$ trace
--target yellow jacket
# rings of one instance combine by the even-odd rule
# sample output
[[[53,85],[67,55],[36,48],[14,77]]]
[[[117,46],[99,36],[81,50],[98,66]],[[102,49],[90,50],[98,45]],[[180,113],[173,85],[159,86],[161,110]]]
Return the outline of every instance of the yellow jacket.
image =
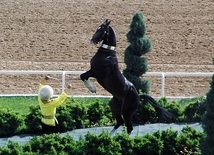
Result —
[[[67,96],[67,94],[66,93],[62,93],[59,97],[49,101],[48,99],[47,103],[43,102],[40,97],[38,92],[38,99],[42,115],[43,115],[42,122],[43,123],[50,126],[55,126],[55,119],[57,122],[57,119],[55,117],[56,111],[56,107],[60,105],[66,100]],[[43,85],[41,84],[40,83],[39,90],[40,90]]]

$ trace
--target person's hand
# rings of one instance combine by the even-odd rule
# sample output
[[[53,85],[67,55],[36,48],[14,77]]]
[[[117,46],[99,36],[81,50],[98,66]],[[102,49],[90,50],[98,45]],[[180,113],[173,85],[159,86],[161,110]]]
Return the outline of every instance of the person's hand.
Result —
[[[65,89],[65,93],[68,93],[66,94],[70,93],[71,89],[71,85],[70,83],[67,87],[67,89]]]
[[[49,80],[51,77],[50,76],[46,76],[45,79],[45,80]]]
[[[69,89],[71,89],[71,84],[70,84],[66,87]]]

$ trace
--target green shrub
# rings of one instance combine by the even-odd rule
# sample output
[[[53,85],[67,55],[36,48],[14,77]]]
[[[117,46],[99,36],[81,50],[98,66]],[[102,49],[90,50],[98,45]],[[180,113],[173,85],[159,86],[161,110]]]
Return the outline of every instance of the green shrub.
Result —
[[[134,144],[133,151],[135,155],[160,155],[163,149],[163,143],[160,138],[158,138],[155,136],[148,134],[144,136],[136,136],[134,140]]]
[[[29,153],[30,155],[32,152],[32,148],[29,142],[27,143],[26,144],[22,146],[23,152],[25,152],[25,154]]]
[[[190,103],[187,105],[186,106],[183,113],[184,113],[186,123],[187,122],[201,122],[205,114],[206,110],[205,104],[204,102],[196,101],[191,103]]]
[[[14,135],[17,131],[18,127],[19,127],[23,124],[23,120],[19,117],[17,113],[16,113],[10,109],[0,109],[0,135],[1,137]]]
[[[162,97],[162,98],[158,100],[158,103],[168,111],[174,115],[174,118],[173,118],[169,120],[166,121],[169,122],[177,122],[179,121],[179,117],[182,116],[183,112],[182,114],[182,110],[180,104],[173,100],[171,103],[167,101],[166,97]]]
[[[113,137],[113,139],[114,141],[119,143],[121,147],[121,149],[120,153],[123,155],[129,155],[133,154],[133,149],[134,143],[133,139],[132,139],[128,136],[130,135],[126,133],[128,132],[124,132],[121,134],[115,134],[117,135]]]
[[[27,125],[27,132],[31,133],[32,134],[38,134],[42,133],[42,129],[41,122],[42,116],[41,111],[39,105],[32,105],[28,108],[30,108],[30,113],[26,116],[25,123],[26,127]]]
[[[104,116],[108,118],[109,120],[109,121],[113,122],[114,119],[112,114],[111,109],[109,105],[109,102],[103,102]]]
[[[3,155],[23,155],[23,151],[21,146],[17,143],[12,141],[9,141],[7,147],[2,147],[0,150],[0,154]]]
[[[75,129],[76,128],[75,123],[75,121],[72,116],[73,114],[72,115],[71,110],[70,108],[72,107],[65,105],[67,106],[62,105],[57,108],[56,117],[59,123],[59,128],[60,132],[64,132]]]
[[[115,155],[120,154],[117,152],[121,150],[120,144],[117,142],[113,141],[109,132],[104,132],[103,130],[102,134],[98,135],[90,133],[86,134],[85,136],[85,140],[80,140],[80,143],[77,142],[77,150],[78,150],[77,154],[87,155],[91,154],[102,155]]]
[[[100,135],[89,133],[84,136],[84,139],[80,137],[79,141],[75,142],[73,138],[68,134],[63,137],[59,134],[52,134],[34,137],[27,143],[21,147],[18,143],[15,143],[10,141],[6,147],[0,147],[0,155],[20,155],[24,154],[26,155],[49,154],[54,154],[64,155],[68,154],[83,155],[93,154],[100,155],[111,155],[115,154],[117,155],[121,154],[138,155],[163,155],[186,154],[200,154],[200,143],[205,138],[205,134],[190,127],[184,127],[179,137],[177,131],[173,131],[170,129],[165,130],[161,132],[159,130],[152,135],[148,134],[144,136],[137,136],[131,139],[124,129],[123,134],[117,134],[112,138],[108,131],[107,132],[103,131]],[[188,153],[183,152],[188,150]]]
[[[86,126],[84,125],[86,118],[86,106],[83,104],[75,103],[72,99],[71,101],[67,101],[66,104],[62,105],[58,107],[57,108],[56,118],[58,119],[59,123],[60,132],[63,132],[75,129],[83,128]]]
[[[149,122],[153,123],[157,122],[157,113],[155,109],[152,105],[147,102],[144,102],[143,98],[140,102],[140,103],[135,115],[134,114],[133,123],[138,124],[143,124],[147,122]]]
[[[161,139],[163,142],[164,147],[162,153],[162,155],[175,155],[176,153],[176,145],[178,133],[178,131],[174,131],[170,129],[166,129],[168,130],[163,130],[161,133]]]
[[[199,147],[200,149],[200,145],[203,140],[205,136],[205,133],[204,133],[200,131],[198,131],[191,127],[187,126],[182,129],[181,133],[178,138],[177,142],[176,146],[177,144],[177,152],[184,151],[184,149],[188,151],[190,154],[193,153],[198,153],[200,152]]]
[[[69,154],[70,155],[71,154],[75,154],[76,152],[76,143],[73,138],[73,137],[69,135],[65,135],[67,136],[62,137],[61,144],[63,144],[64,145],[63,152],[65,152]]]
[[[71,136],[67,135],[66,134],[63,138],[60,134],[50,134],[48,135],[44,134],[43,137],[35,137],[29,141],[29,143],[31,147],[31,151],[35,153],[44,154],[50,154],[50,152],[54,153],[55,154],[54,152],[58,153],[68,151],[71,153],[72,153],[76,150],[73,148],[76,146],[76,143]],[[26,151],[26,145],[28,144],[25,144],[24,148],[25,148]],[[70,149],[74,149],[74,150],[68,150],[68,148]],[[69,147],[71,145],[73,145],[73,147]],[[29,147],[28,145],[27,147]]]
[[[88,113],[88,118],[90,122],[90,124],[94,124],[98,123],[99,120],[102,119],[102,118],[104,114],[104,110],[102,101],[98,99],[96,99],[95,102],[90,103],[88,106],[87,115]]]
[[[56,117],[59,122],[60,132],[70,131],[74,129],[89,127],[97,126],[101,126],[112,125],[115,121],[112,115],[107,99],[94,99],[96,98],[85,99],[67,98],[66,103],[58,107],[57,108]],[[24,134],[28,133],[33,134],[38,134],[42,133],[41,120],[42,117],[40,108],[38,104],[32,105],[26,108],[29,109],[29,113],[24,115],[14,112],[16,109],[11,110],[0,109],[0,136],[11,136],[17,134]],[[170,112],[174,114],[175,118],[171,120],[168,120],[168,122],[201,121],[205,113],[205,104],[204,100],[195,99],[190,102],[186,101],[189,104],[182,104],[182,109],[180,103],[174,102],[176,101],[168,102],[166,98],[162,98],[156,102],[160,104]],[[138,124],[143,124],[147,122],[155,123],[158,122],[157,114],[154,108],[151,104],[145,102],[141,99],[139,107],[133,119],[133,123]],[[11,117],[5,117],[6,113]]]
[[[123,73],[126,78],[135,86],[138,92],[141,90],[144,93],[148,93],[150,89],[150,81],[145,79],[140,78],[141,75],[146,73],[147,70],[148,72],[148,62],[147,58],[143,57],[142,56],[151,51],[151,43],[150,39],[144,37],[146,34],[146,26],[144,18],[142,13],[138,12],[136,13],[135,13],[132,19],[132,21],[130,25],[130,29],[128,33],[127,34],[126,33],[127,39],[130,44],[125,50],[124,55],[124,61],[126,65],[126,69],[123,70]]]

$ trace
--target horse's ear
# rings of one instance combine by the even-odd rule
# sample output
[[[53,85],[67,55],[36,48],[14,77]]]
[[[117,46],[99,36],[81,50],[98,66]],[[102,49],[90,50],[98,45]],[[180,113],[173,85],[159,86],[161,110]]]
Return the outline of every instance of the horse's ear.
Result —
[[[108,26],[110,26],[108,25],[112,22],[110,20],[109,22],[107,18],[106,21],[103,23]]]
[[[107,25],[110,25],[111,21],[108,21]]]

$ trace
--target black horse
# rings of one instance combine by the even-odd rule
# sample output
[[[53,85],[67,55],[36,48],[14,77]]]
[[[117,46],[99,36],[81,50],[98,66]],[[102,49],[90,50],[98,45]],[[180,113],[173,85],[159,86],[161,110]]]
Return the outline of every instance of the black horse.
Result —
[[[132,118],[135,113],[137,109],[139,104],[140,98],[143,98],[147,102],[151,103],[155,108],[158,114],[159,119],[165,120],[172,115],[158,104],[151,96],[147,95],[139,95],[134,85],[125,78],[119,69],[118,62],[115,49],[116,47],[116,35],[114,29],[110,25],[110,21],[106,20],[103,24],[98,27],[94,35],[90,39],[91,43],[97,44],[101,41],[103,41],[101,46],[95,55],[91,60],[90,65],[91,63],[91,69],[88,71],[80,75],[81,80],[85,81],[85,85],[93,92],[96,91],[89,81],[89,77],[93,77],[97,79],[98,83],[114,96],[109,103],[113,116],[116,118],[117,124],[111,132],[112,135],[117,128],[125,123],[127,128],[127,132],[130,134],[133,129],[132,122]]]

